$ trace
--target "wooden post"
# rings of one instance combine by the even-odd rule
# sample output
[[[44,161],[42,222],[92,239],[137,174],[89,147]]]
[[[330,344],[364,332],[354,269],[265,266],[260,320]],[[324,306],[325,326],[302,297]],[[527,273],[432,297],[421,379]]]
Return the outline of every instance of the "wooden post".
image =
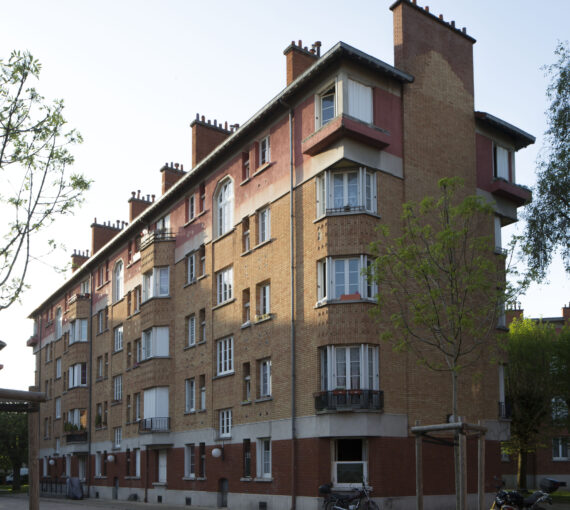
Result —
[[[479,434],[478,437],[478,510],[485,510],[484,501],[484,490],[485,482],[484,484],[485,474],[485,437],[483,434]]]
[[[467,510],[467,470],[466,447],[466,435],[464,430],[459,430],[458,438],[459,444],[459,452],[460,472],[459,489],[460,493],[459,510]]]
[[[422,434],[416,434],[415,443],[416,469],[416,510],[423,510],[423,476],[422,469],[423,465],[422,458],[422,446],[423,438]]]
[[[29,510],[39,510],[39,496],[40,492],[39,487],[39,435],[40,431],[39,420],[39,408],[37,411],[28,413],[28,440],[29,450],[28,454],[29,492]],[[37,387],[29,387],[30,391],[36,391]]]

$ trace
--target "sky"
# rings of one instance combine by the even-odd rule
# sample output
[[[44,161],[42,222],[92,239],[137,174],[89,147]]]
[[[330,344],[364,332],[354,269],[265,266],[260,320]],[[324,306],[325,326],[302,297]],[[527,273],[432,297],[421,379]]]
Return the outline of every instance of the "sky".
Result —
[[[284,49],[294,40],[309,46],[320,39],[323,53],[341,40],[393,66],[393,30],[391,1],[379,0],[311,2],[292,0],[285,2],[260,1],[128,0],[0,0],[0,58],[7,59],[12,49],[29,50],[43,64],[38,89],[47,99],[64,99],[68,127],[80,130],[85,142],[73,148],[75,159],[74,169],[93,181],[82,205],[70,216],[58,219],[33,247],[34,259],[28,282],[31,286],[19,303],[0,313],[0,339],[8,344],[0,353],[0,387],[25,390],[34,383],[34,358],[26,342],[32,333],[32,322],[25,318],[66,279],[54,269],[69,262],[72,251],[90,249],[92,220],[105,221],[128,220],[127,201],[133,191],[160,196],[160,169],[166,162],[183,163],[187,171],[191,165],[191,122],[197,113],[222,122],[243,124],[286,86]],[[566,0],[418,0],[418,4],[464,28],[477,41],[474,47],[475,109],[491,113],[537,137],[535,145],[517,152],[517,183],[534,186],[536,159],[543,146],[547,104],[545,93],[548,81],[541,66],[554,62],[556,42],[570,39],[570,2]],[[534,285],[520,300],[526,315],[534,317],[558,316],[570,299],[570,282],[558,258],[551,268],[548,284]],[[54,238],[66,248],[44,257],[46,240]]]

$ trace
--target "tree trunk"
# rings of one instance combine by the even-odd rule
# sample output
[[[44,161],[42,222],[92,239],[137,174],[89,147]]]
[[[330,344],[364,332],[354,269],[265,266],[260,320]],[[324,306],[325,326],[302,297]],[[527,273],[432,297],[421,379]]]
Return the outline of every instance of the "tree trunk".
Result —
[[[521,448],[518,453],[517,466],[517,485],[518,489],[527,489],[527,458],[528,456],[527,451]]]

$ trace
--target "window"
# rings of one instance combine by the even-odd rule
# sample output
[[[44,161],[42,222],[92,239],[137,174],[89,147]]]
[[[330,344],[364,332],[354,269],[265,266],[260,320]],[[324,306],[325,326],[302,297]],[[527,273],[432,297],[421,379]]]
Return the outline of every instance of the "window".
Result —
[[[205,375],[200,375],[200,381],[199,379],[200,389],[200,410],[203,410],[202,411],[206,409],[206,390]]]
[[[153,297],[165,297],[169,296],[169,266],[164,267],[156,267],[151,271],[148,272],[143,275],[143,297],[142,295],[143,302]]]
[[[169,327],[153,327],[153,328],[143,331],[142,337],[141,356],[141,361],[155,357],[165,357],[169,356]]]
[[[250,251],[251,246],[250,245],[250,224],[249,217],[245,217],[242,221],[242,251],[245,253],[249,251]]]
[[[88,278],[80,283],[80,293],[83,294],[89,294],[90,292],[90,283]]]
[[[96,411],[95,424],[96,428],[101,428],[103,424],[103,407],[102,403],[98,403],[96,407]]]
[[[198,254],[200,263],[199,270],[199,276],[205,276],[206,274],[206,263],[205,246],[203,245],[199,247]]]
[[[512,157],[512,152],[501,146],[494,144],[493,149],[493,159],[494,177],[499,179],[503,179],[509,182],[509,163]]]
[[[87,426],[87,411],[84,409],[74,408],[76,409],[70,409],[67,413],[67,422],[78,430],[85,430]]]
[[[250,364],[251,363],[247,362],[243,364],[243,402],[247,402],[251,401],[251,383],[250,368]]]
[[[129,368],[131,367],[132,355],[131,342],[127,342],[127,355],[126,362],[127,368]]]
[[[200,335],[199,342],[206,342],[206,318],[205,309],[201,309],[199,313],[201,315],[199,316],[200,322]]]
[[[100,310],[97,315],[97,333],[99,334],[103,332],[105,328],[105,310]]]
[[[219,437],[223,438],[226,437],[231,437],[232,419],[232,410],[230,409],[219,410]]]
[[[271,438],[262,438],[258,439],[257,446],[258,453],[257,458],[257,478],[271,478],[271,465],[272,461],[271,456]]]
[[[61,417],[61,397],[56,397],[55,400],[55,419],[60,419]]]
[[[222,375],[226,374],[233,373],[234,370],[233,365],[233,337],[229,337],[224,339],[217,341],[217,375]]]
[[[190,315],[192,316],[187,317],[187,337],[188,341],[187,344],[188,346],[192,346],[196,344],[196,318],[194,314]]]
[[[141,461],[140,463],[141,458],[140,453],[140,448],[134,448],[133,451],[135,458],[135,477],[140,478],[140,469]]]
[[[373,102],[372,95],[372,88],[356,81],[349,79],[348,82],[348,115],[356,118],[364,122],[369,123],[373,123],[373,115],[372,106]]]
[[[258,244],[268,241],[270,238],[270,210],[268,207],[263,209],[258,212]]]
[[[102,468],[101,470],[102,462],[102,452],[98,451],[97,450],[95,457],[95,476],[97,477],[101,477],[102,475]]]
[[[122,377],[123,376],[120,375],[113,377],[114,399],[114,401],[118,401],[122,400],[122,392],[123,388],[122,381]]]
[[[367,446],[365,440],[361,439],[338,439],[334,441],[333,482],[337,485],[367,482],[368,478]]]
[[[199,446],[199,477],[204,479],[205,475],[205,462],[206,458],[205,443],[200,443]]]
[[[323,260],[318,262],[317,294],[319,303],[329,300],[347,299],[351,300],[366,299],[375,299],[378,291],[376,283],[368,279],[366,275],[362,274],[363,268],[369,268],[372,262],[366,255],[361,255],[348,258],[333,258],[329,257]]]
[[[270,311],[270,283],[266,283],[257,286],[258,300],[258,307],[257,320],[265,318],[269,315]]]
[[[243,452],[243,478],[251,478],[251,443],[250,439],[244,439],[242,448]]]
[[[268,359],[260,361],[259,366],[260,371],[259,390],[259,396],[262,398],[271,396],[271,360]]]
[[[57,358],[56,361],[56,379],[57,379],[61,378],[62,374],[62,362],[61,358]]]
[[[131,399],[131,395],[127,395],[126,415],[126,422],[127,424],[131,422],[131,412],[132,408]]]
[[[271,137],[267,136],[261,140],[259,144],[259,156],[260,166],[270,162],[271,158],[270,151],[270,138]]]
[[[250,293],[249,289],[244,289],[242,292],[242,307],[243,305],[242,314],[242,325],[248,325],[251,319],[250,306]]]
[[[193,478],[196,476],[195,449],[195,444],[186,444],[185,447],[185,459],[184,476],[188,478]]]
[[[363,211],[371,213],[377,213],[376,173],[361,167],[357,168],[338,170],[329,170],[319,175],[316,180],[317,198],[317,217],[321,217],[327,214],[341,214],[353,211]]]
[[[50,344],[47,345],[45,349],[46,351],[46,362],[50,362],[52,357],[51,355],[52,351],[52,346],[54,345],[50,343]]]
[[[114,448],[119,448],[121,447],[122,435],[122,427],[115,427],[114,430]]]
[[[166,234],[170,232],[170,215],[168,214],[160,218],[156,223],[156,227],[155,232],[158,234]]]
[[[135,393],[134,396],[134,420],[136,421],[140,421],[141,417],[141,404],[140,393]]]
[[[190,379],[186,379],[185,384],[186,395],[185,402],[185,412],[187,413],[196,411],[195,404],[195,378]]]
[[[321,390],[328,391],[337,389],[358,390],[379,390],[379,384],[378,347],[363,344],[358,346],[335,346],[329,345],[321,350]]]
[[[105,282],[105,267],[104,265],[100,265],[98,268],[97,277],[97,282],[98,286],[102,286]]]
[[[114,303],[122,299],[124,293],[123,262],[120,260],[115,264],[114,275],[113,301]]]
[[[554,422],[562,422],[568,418],[568,406],[564,398],[558,397],[554,397],[551,404],[552,406],[552,418]]]
[[[245,152],[243,153],[242,154],[242,181],[246,181],[250,176],[250,167],[249,152]]]
[[[205,183],[201,183],[199,187],[199,211],[202,212],[205,210],[205,202],[206,196],[205,187]]]
[[[231,179],[228,178],[221,182],[214,198],[216,206],[216,235],[220,236],[230,231],[232,227],[233,215],[233,183]]]
[[[143,418],[145,422],[145,428],[155,431],[169,431],[169,387],[155,387],[144,390],[144,395],[143,410],[144,414]]]
[[[188,221],[192,220],[195,216],[195,194],[193,194],[188,197],[187,205],[188,207],[187,221]]]
[[[498,252],[502,252],[502,245],[501,224],[501,220],[500,216],[496,215],[494,217],[494,230],[495,250]]]
[[[193,283],[196,279],[196,253],[191,253],[186,256],[187,280],[186,278],[187,283]]]
[[[216,274],[217,284],[217,304],[221,304],[230,300],[233,298],[233,269],[234,268],[230,267],[220,271]]]
[[[55,324],[55,335],[56,339],[57,339],[61,338],[62,334],[62,310],[59,306],[56,311]]]
[[[319,96],[319,101],[318,108],[320,108],[320,122],[321,123],[317,122],[317,128],[325,125],[331,120],[335,117],[335,85],[331,87]]]
[[[141,299],[142,290],[140,284],[133,289],[134,296],[133,303],[133,314],[139,312],[140,309]]]
[[[122,325],[115,328],[114,329],[114,351],[117,352],[122,350],[123,348],[123,327]]]
[[[87,374],[86,363],[78,363],[69,367],[68,372],[68,389],[81,386],[86,386],[87,382]]]
[[[138,339],[134,341],[135,358],[135,362],[138,366],[138,364],[142,359],[142,350],[141,341],[142,340]]]
[[[553,451],[552,455],[554,460],[568,460],[568,437],[557,437],[552,439]]]
[[[97,359],[97,377],[98,379],[102,379],[103,377],[103,357],[101,356],[100,355]]]

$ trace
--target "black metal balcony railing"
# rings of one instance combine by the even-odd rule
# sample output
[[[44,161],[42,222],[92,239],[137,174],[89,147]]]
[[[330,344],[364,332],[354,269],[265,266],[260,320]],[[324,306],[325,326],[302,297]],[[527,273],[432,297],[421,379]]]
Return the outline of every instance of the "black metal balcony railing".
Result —
[[[139,421],[139,433],[165,432],[170,432],[170,417],[155,417],[153,418],[149,418],[143,419]]]
[[[511,403],[508,401],[504,401],[506,402],[500,401],[502,402],[498,402],[498,415],[499,419],[510,419],[512,416],[512,412]]]
[[[141,241],[141,250],[149,246],[155,242],[164,241],[172,241],[176,239],[176,235],[173,231],[165,229],[158,229],[160,230],[151,231],[144,235]]]
[[[338,411],[363,409],[370,410],[383,410],[384,406],[384,394],[382,390],[333,390],[331,391],[323,391],[315,394],[315,407],[317,411],[332,410]]]
[[[65,434],[66,442],[67,444],[78,443],[82,443],[87,442],[87,431],[76,431],[74,432],[70,432]]]
[[[67,479],[42,478],[40,481],[40,493],[42,496],[57,497],[68,497],[68,486]],[[81,482],[82,492],[85,498],[88,494],[88,491],[86,490],[86,486],[84,482]]]

